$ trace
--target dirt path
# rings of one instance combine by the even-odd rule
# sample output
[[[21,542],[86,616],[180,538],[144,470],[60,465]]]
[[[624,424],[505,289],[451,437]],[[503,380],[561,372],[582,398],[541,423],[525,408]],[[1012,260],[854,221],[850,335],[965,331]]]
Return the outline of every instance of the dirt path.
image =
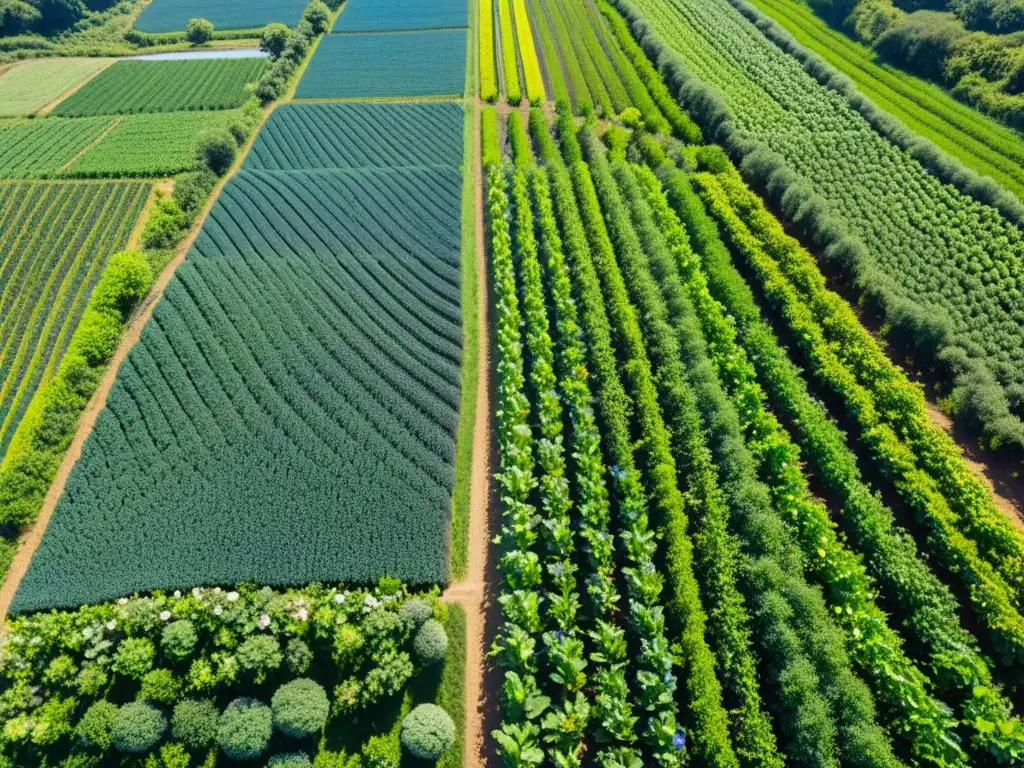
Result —
[[[478,390],[473,441],[469,511],[468,561],[465,579],[450,586],[443,595],[446,601],[462,605],[466,613],[467,627],[467,652],[465,686],[465,713],[464,768],[475,768],[485,764],[485,727],[487,708],[495,708],[496,702],[489,700],[484,683],[487,627],[488,587],[488,559],[491,474],[490,453],[492,438],[490,427],[491,419],[489,369],[488,287],[483,206],[483,176],[480,152],[476,151],[473,161],[475,228],[478,287],[478,315],[480,319],[478,338]],[[474,141],[479,141],[481,104],[479,99],[474,99]]]
[[[261,128],[276,106],[265,109],[261,122],[255,127],[246,143],[240,150],[233,165],[218,182],[187,236],[179,245],[173,258],[157,278],[148,294],[129,320],[118,346],[96,390],[79,419],[76,433],[63,459],[36,518],[22,533],[17,551],[0,590],[0,627],[5,623],[10,604],[42,539],[57,502],[62,493],[70,472],[81,455],[82,449],[96,422],[97,417],[104,406],[121,364],[137,341],[156,304],[194,241],[227,180],[239,169]]]
[[[64,172],[98,144],[115,128],[124,120],[123,116],[114,119],[92,140],[80,151],[56,172],[58,175]]]

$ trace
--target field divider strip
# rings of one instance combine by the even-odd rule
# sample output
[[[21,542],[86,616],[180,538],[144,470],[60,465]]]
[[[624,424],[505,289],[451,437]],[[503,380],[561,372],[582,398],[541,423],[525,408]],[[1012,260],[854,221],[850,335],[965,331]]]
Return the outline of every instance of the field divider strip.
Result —
[[[82,157],[95,147],[113,131],[124,120],[124,116],[118,116],[111,121],[96,137],[67,163],[55,171],[56,176],[62,174],[81,159]]]
[[[218,181],[192,226],[191,230],[177,247],[175,255],[155,280],[148,293],[126,323],[118,345],[95,391],[79,419],[74,438],[66,451],[37,516],[22,532],[18,548],[0,591],[0,635],[6,631],[6,620],[12,600],[42,539],[54,510],[74,466],[81,456],[83,447],[104,407],[121,365],[137,342],[156,305],[194,242],[225,185],[241,168],[262,127],[280,102],[276,102],[264,109],[262,118],[238,153],[232,166]]]

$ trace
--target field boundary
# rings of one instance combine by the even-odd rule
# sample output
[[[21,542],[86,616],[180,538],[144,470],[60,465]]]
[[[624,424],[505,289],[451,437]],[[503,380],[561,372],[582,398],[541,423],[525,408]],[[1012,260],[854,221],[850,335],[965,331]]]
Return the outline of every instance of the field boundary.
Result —
[[[110,57],[106,64],[69,89],[52,101],[34,113],[33,116],[38,117],[42,117],[46,116],[63,101],[69,97],[104,72],[119,59]]]
[[[175,254],[156,279],[149,291],[126,324],[119,343],[94,393],[80,417],[74,438],[66,451],[37,516],[22,532],[16,552],[0,590],[0,635],[5,629],[8,612],[14,596],[41,541],[71,472],[80,457],[85,443],[93,429],[99,414],[104,407],[121,365],[138,340],[157,303],[195,240],[225,185],[241,167],[262,127],[279,103],[275,102],[264,110],[262,118],[238,153],[232,166],[218,181],[187,235],[177,248]]]
[[[64,165],[58,169],[53,173],[58,177],[65,172],[72,166],[84,157],[84,155],[94,148],[104,139],[123,121],[125,116],[118,116],[112,118],[111,122],[88,144],[77,154]]]

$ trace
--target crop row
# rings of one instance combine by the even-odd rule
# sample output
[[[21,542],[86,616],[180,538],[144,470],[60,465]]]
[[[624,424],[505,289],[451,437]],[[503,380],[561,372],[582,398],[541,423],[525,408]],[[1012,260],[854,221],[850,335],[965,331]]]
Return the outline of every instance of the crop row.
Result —
[[[546,209],[536,191],[547,189],[564,253],[565,275],[543,302],[523,290],[523,306],[552,307],[555,346],[561,343],[558,290],[579,306],[578,357],[568,360],[593,380],[595,426],[612,479],[614,526],[635,522],[628,510],[649,508],[665,590],[665,638],[680,649],[676,695],[682,739],[693,759],[711,765],[844,765],[901,765],[903,759],[952,767],[987,761],[1011,766],[1024,754],[1024,728],[1002,686],[1018,666],[1020,536],[993,506],[990,494],[970,473],[951,441],[929,423],[920,392],[887,360],[846,307],[827,291],[816,266],[741,183],[719,152],[696,151],[702,172],[692,175],[664,166],[657,173],[627,162],[617,128],[606,133],[607,150],[588,127],[579,132],[564,108],[558,120],[559,149],[540,110],[531,113],[532,138],[544,165],[537,171],[517,114],[510,118],[508,134],[514,157],[511,246],[519,247],[524,227],[541,234],[540,245],[526,243],[521,251],[544,253],[544,224],[520,218],[521,176],[534,176],[534,212]],[[535,367],[542,354],[530,341],[540,336],[525,318],[524,384],[526,440],[540,458],[552,456],[543,420],[572,401]],[[852,435],[842,433],[763,321],[749,289],[731,264],[731,249],[780,319],[816,386],[828,392]],[[871,482],[886,482],[924,523],[921,550],[858,468],[864,460],[872,465]],[[591,549],[581,547],[579,585],[603,584]],[[623,691],[639,715],[648,690],[640,677]],[[656,166],[660,150],[637,130],[637,149]],[[542,529],[536,542],[542,580],[550,544]],[[811,488],[802,452],[825,489],[824,501]],[[635,616],[626,611],[626,643],[635,641]],[[526,490],[525,502],[540,501],[538,527],[551,509]],[[542,488],[550,465],[538,457],[536,477]],[[599,675],[591,657],[586,672],[589,687]],[[581,473],[568,473],[571,502]],[[636,554],[628,539],[616,559]],[[863,441],[864,457],[854,454],[850,441]],[[960,620],[966,607],[979,622]],[[585,734],[602,734],[593,721]]]
[[[394,32],[394,42],[387,46],[379,34],[328,34],[321,39],[296,89],[295,99],[318,99],[384,97],[460,96],[465,89],[466,45],[467,31],[462,29]]]
[[[124,182],[94,184],[21,182],[0,185],[0,332],[0,458],[4,454],[19,423],[39,387],[53,375],[77,326],[89,296],[111,254],[124,247],[150,190],[147,184]]]
[[[892,513],[864,482],[844,436],[819,403],[811,398],[798,372],[762,319],[749,290],[731,264],[730,259],[701,203],[680,171],[663,171],[675,210],[685,216],[701,245],[703,263],[688,262],[690,290],[720,373],[741,413],[751,446],[760,454],[763,475],[778,499],[792,502],[790,520],[804,546],[815,579],[827,589],[834,603],[853,609],[843,617],[847,629],[860,639],[857,655],[897,650],[902,643],[885,628],[885,620],[875,604],[873,575],[884,594],[898,600],[909,610],[900,614],[903,630],[925,642],[927,670],[941,689],[966,697],[963,719],[975,729],[972,737],[979,748],[1007,761],[1020,746],[1021,727],[992,680],[989,664],[971,634],[960,625],[955,597],[921,558],[912,539],[896,528]],[[832,494],[842,502],[846,529],[865,558],[845,546],[825,508],[809,496],[805,480],[799,471],[800,455],[767,407],[766,398],[792,421],[799,441]],[[883,663],[867,661],[874,669],[908,670],[907,659],[893,657]],[[661,218],[670,226],[679,226],[666,200],[660,200]],[[903,688],[921,674],[906,670],[898,677]],[[742,332],[738,335],[727,314],[739,320]]]
[[[428,3],[405,0],[349,0],[331,31],[335,33],[397,31],[468,27],[468,4],[463,0],[434,0]]]
[[[245,161],[246,170],[351,169],[377,167],[417,167],[440,166],[459,169],[463,161],[462,129],[464,110],[458,103],[407,103],[295,104],[279,106],[261,129]]]
[[[207,59],[175,61],[118,61],[59,104],[54,110],[55,115],[66,117],[139,113],[144,112],[174,112],[194,110],[221,110],[241,107],[247,96],[246,86],[256,82],[268,67],[267,59],[260,57]]]
[[[458,224],[461,175],[453,170],[240,173],[226,186],[195,244],[123,366],[15,600],[18,610],[76,604],[153,587],[232,582],[299,583],[327,579],[371,580],[397,572],[416,583],[446,582],[454,436],[458,418],[461,339]]]
[[[615,1],[631,17],[647,49],[664,63],[674,58],[673,77],[695,110],[696,120],[746,156],[744,174],[779,204],[788,192],[786,212],[810,211],[797,222],[802,231],[822,244],[838,269],[889,322],[892,341],[923,369],[938,371],[952,407],[963,423],[981,432],[987,445],[1019,458],[1024,442],[1024,427],[1011,395],[1020,384],[1020,267],[1024,245],[1017,222],[1024,220],[1024,208],[1010,195],[972,174],[924,139],[915,136],[872,105],[829,68],[743,0],[710,0],[692,5],[672,0]]]

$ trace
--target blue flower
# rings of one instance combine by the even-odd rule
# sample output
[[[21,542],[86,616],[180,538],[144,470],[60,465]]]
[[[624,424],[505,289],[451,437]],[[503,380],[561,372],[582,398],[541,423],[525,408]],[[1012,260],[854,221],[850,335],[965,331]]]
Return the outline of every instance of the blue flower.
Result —
[[[686,748],[686,736],[682,730],[677,730],[676,734],[673,736],[672,743],[673,747],[681,751]]]

